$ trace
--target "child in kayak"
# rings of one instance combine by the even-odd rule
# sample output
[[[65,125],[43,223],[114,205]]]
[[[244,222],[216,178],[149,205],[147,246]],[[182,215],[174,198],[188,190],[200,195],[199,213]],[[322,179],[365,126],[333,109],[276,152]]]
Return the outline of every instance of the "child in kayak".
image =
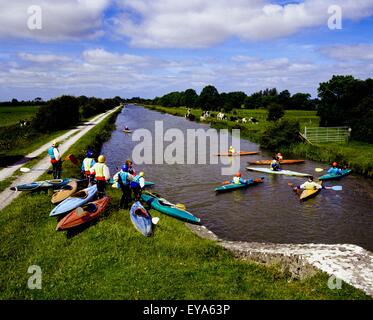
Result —
[[[323,187],[322,185],[315,182],[314,181],[312,176],[310,177],[309,177],[307,181],[301,185],[300,186],[294,187],[294,191],[301,190],[299,189],[308,190],[313,190],[322,189]]]
[[[279,171],[281,170],[280,165],[276,157],[273,157],[273,161],[272,159],[270,166],[270,169],[274,171]]]
[[[244,184],[248,182],[248,181],[241,178],[241,173],[239,172],[238,171],[231,181],[231,183],[236,184]]]
[[[227,151],[231,154],[237,153],[236,152],[232,145],[229,147],[229,151]]]
[[[283,160],[283,157],[281,153],[279,153],[281,152],[277,153],[276,158],[279,162]]]
[[[332,165],[332,166],[327,172],[328,174],[337,175],[341,175],[342,173],[342,171],[339,167],[338,169],[338,165],[337,162],[333,162]]]

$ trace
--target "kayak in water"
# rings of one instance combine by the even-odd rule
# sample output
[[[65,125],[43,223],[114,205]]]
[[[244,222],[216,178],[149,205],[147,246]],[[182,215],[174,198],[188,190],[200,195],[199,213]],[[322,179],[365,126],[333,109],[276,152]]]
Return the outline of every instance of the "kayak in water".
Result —
[[[321,187],[320,189],[315,189],[303,190],[300,194],[300,200],[304,201],[314,197],[321,191]],[[322,181],[320,181],[319,184],[322,185]]]
[[[50,216],[57,216],[68,213],[69,212],[80,206],[87,204],[89,202],[93,201],[96,196],[97,190],[97,184],[92,186],[75,193],[63,201],[58,205],[50,212]]]
[[[131,133],[133,131],[131,130],[127,129],[129,130],[124,129],[123,132],[126,133]]]
[[[51,189],[60,189],[66,186],[71,180],[72,179],[55,179],[51,180],[39,181],[21,185],[18,185],[14,187],[9,188],[14,191],[33,191]]]
[[[341,174],[327,174],[320,177],[319,176],[319,180],[330,180],[339,179],[350,174],[352,170],[350,169],[344,169],[346,170],[342,170]]]
[[[237,156],[254,155],[259,154],[259,151],[240,151],[242,152],[232,153],[220,153],[214,155],[216,156]]]
[[[200,219],[194,216],[194,215],[187,211],[177,207],[176,205],[171,203],[165,199],[160,197],[157,195],[152,194],[148,192],[145,192],[141,194],[141,199],[154,209],[160,212],[165,214],[183,221],[195,224],[200,224]]]
[[[264,178],[260,178],[258,179],[249,179],[246,183],[234,184],[236,183],[231,183],[221,186],[215,188],[215,191],[218,192],[223,192],[235,190],[249,187],[250,186],[258,184],[263,182]]]
[[[311,174],[295,172],[296,171],[284,170],[280,170],[276,171],[266,168],[248,167],[245,168],[248,170],[270,174],[285,175],[294,176],[305,177],[312,176]]]
[[[273,160],[259,160],[257,161],[249,162],[250,165],[269,165],[271,164]],[[296,164],[303,163],[306,161],[304,160],[280,160],[279,163],[282,164]]]
[[[81,207],[79,207],[72,211],[59,222],[56,228],[57,231],[59,231],[68,229],[73,228],[98,218],[101,214],[107,207],[110,201],[110,197],[106,196],[100,199],[89,203]]]
[[[139,201],[136,201],[132,206],[130,210],[130,217],[133,224],[136,229],[145,236],[151,236],[153,227],[152,218],[150,214],[142,205]]]

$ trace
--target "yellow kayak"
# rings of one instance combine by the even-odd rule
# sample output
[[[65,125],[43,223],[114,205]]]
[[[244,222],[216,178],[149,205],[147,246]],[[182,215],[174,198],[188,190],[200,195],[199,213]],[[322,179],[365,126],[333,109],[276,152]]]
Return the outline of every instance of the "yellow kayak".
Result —
[[[300,195],[300,200],[304,200],[303,201],[311,198],[317,195],[321,190],[322,189],[311,189],[309,190],[303,190],[303,191]],[[319,181],[319,184],[322,185],[322,181]]]

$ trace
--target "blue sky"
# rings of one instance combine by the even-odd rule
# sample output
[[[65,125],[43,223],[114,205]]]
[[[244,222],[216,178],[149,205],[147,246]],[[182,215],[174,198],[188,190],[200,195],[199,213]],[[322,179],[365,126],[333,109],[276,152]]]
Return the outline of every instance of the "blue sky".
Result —
[[[220,92],[243,91],[249,94],[262,89],[275,87],[281,90],[288,89],[291,93],[308,92],[316,96],[319,83],[330,79],[333,74],[350,74],[363,79],[373,76],[373,0],[329,0],[279,1],[257,0],[191,0],[187,1],[169,0],[70,0],[63,1],[43,0],[20,0],[15,3],[0,0],[0,100],[17,99],[32,99],[39,96],[46,99],[65,94],[111,97],[117,95],[124,97],[140,96],[150,98],[170,92],[194,88],[198,93],[205,85],[214,84]],[[39,5],[42,30],[31,30],[26,27],[31,15],[26,12],[31,5]],[[329,10],[334,4],[342,13],[342,30],[332,30],[328,28]]]

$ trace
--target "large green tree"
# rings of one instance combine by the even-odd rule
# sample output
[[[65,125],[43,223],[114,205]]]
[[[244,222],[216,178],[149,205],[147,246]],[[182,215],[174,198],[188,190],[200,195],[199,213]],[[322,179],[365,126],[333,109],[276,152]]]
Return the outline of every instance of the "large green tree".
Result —
[[[214,86],[210,85],[205,87],[204,87],[199,97],[198,101],[198,105],[204,110],[218,110],[221,108],[221,104],[220,95],[218,91]]]

